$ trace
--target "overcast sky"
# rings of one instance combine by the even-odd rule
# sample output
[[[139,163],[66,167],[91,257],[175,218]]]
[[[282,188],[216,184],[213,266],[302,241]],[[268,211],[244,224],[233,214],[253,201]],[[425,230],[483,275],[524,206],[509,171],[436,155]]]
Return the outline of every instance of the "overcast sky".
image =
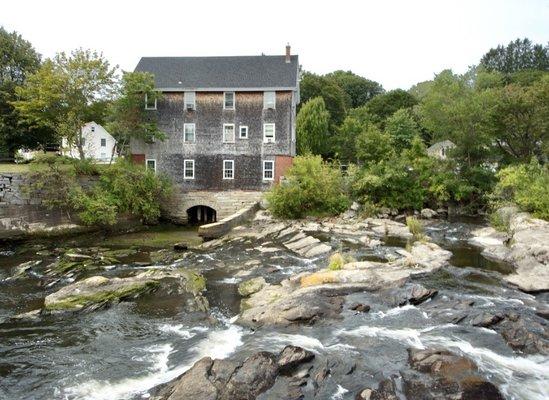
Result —
[[[102,0],[86,1],[55,1],[2,0],[0,8],[0,26],[20,32],[46,58],[60,51],[69,51],[78,47],[100,50],[113,63],[125,70],[133,70],[141,56],[181,56],[283,54],[286,42],[290,42],[293,54],[299,54],[300,62],[305,70],[324,73],[338,69],[349,70],[379,82],[387,89],[407,88],[420,81],[431,79],[434,74],[448,67],[463,73],[469,65],[476,64],[488,49],[501,43],[505,44],[518,37],[527,37],[538,43],[547,43],[549,39],[549,0],[470,0],[448,1],[397,0],[361,1],[334,0],[326,1],[282,0],[268,1],[252,0],[136,1]]]

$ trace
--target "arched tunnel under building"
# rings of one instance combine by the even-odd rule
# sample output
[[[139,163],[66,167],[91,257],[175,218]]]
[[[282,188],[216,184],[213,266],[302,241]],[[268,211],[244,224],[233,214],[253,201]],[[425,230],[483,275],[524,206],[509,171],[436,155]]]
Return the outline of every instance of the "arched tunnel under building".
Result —
[[[208,206],[202,205],[196,205],[187,209],[187,220],[189,224],[194,225],[200,225],[209,223],[216,222],[217,218],[217,214],[216,210]]]

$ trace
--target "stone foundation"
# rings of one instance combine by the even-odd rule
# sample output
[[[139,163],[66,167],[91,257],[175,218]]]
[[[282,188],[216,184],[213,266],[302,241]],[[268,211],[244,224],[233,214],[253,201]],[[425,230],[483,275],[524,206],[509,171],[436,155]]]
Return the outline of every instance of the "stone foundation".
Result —
[[[261,200],[264,192],[258,191],[245,191],[241,190],[227,191],[196,191],[186,192],[176,189],[171,202],[164,209],[164,215],[175,222],[180,223],[187,223],[187,211],[190,207],[201,205],[210,207],[217,211],[217,220],[219,221],[233,214],[242,209],[253,205]]]

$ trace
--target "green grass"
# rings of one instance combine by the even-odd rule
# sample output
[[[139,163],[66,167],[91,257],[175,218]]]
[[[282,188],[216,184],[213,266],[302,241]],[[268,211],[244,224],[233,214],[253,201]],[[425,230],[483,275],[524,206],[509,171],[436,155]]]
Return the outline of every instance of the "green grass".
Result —
[[[5,163],[0,163],[0,173],[25,173],[29,172],[30,164],[25,164]]]

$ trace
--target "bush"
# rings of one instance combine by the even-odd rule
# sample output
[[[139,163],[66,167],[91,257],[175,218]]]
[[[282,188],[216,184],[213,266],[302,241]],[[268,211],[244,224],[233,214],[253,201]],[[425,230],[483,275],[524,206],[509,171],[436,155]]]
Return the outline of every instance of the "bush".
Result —
[[[424,236],[424,230],[423,226],[420,221],[416,218],[409,215],[406,219],[406,224],[408,228],[413,235],[415,239],[422,239]]]
[[[323,162],[320,156],[307,155],[296,157],[292,166],[286,174],[286,181],[280,185],[275,185],[267,195],[270,210],[275,216],[283,218],[299,218],[309,215],[317,216],[336,215],[347,209],[350,204],[349,198],[344,192],[344,181],[339,168],[333,165]]]
[[[498,172],[497,176],[498,180],[491,197],[493,207],[499,207],[508,204],[515,204],[522,209],[531,213],[535,217],[549,220],[549,169],[547,165],[541,166],[534,157],[529,164],[520,164],[507,167]]]

